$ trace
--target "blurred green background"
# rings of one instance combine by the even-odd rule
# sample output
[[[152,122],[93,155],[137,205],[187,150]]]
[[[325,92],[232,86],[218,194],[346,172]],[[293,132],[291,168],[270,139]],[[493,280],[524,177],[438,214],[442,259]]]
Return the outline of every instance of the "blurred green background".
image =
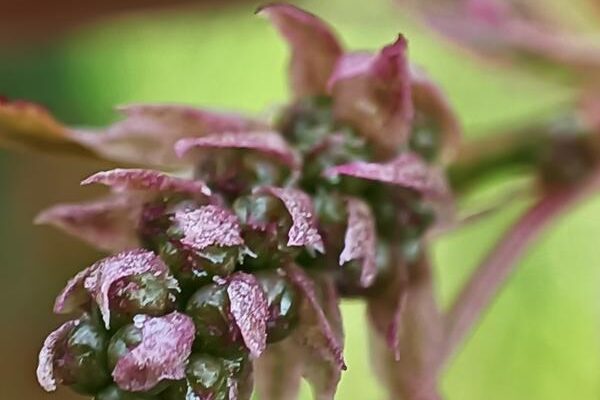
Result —
[[[133,102],[180,102],[240,110],[256,114],[267,113],[272,105],[285,101],[287,93],[285,67],[288,56],[284,45],[267,22],[252,15],[257,2],[244,2],[230,6],[125,16],[73,31],[69,36],[40,45],[0,48],[0,95],[42,102],[66,123],[97,126],[114,120],[112,105]],[[510,399],[551,400],[600,398],[600,329],[598,239],[600,232],[600,201],[590,201],[564,218],[533,248],[463,350],[452,363],[442,382],[443,393],[450,400]],[[0,399],[76,399],[65,390],[47,396],[36,384],[34,372],[37,353],[46,334],[60,322],[50,313],[54,297],[69,277],[98,257],[82,244],[50,229],[31,226],[31,220],[40,209],[52,203],[91,197],[94,191],[78,189],[78,180],[103,165],[36,154],[0,153],[0,302],[4,305],[0,338]],[[510,127],[548,113],[568,95],[565,90],[548,82],[534,81],[521,74],[483,66],[423,31],[389,0],[314,0],[294,2],[316,13],[334,25],[348,47],[374,49],[393,41],[400,31],[409,38],[411,61],[423,65],[445,90],[463,122],[467,138]],[[446,305],[470,270],[523,207],[517,204],[494,216],[436,242],[434,248],[440,300]],[[346,355],[349,368],[341,383],[337,399],[384,399],[376,377],[370,371],[362,304],[348,302],[342,306],[346,323]],[[305,386],[302,399],[311,398]]]

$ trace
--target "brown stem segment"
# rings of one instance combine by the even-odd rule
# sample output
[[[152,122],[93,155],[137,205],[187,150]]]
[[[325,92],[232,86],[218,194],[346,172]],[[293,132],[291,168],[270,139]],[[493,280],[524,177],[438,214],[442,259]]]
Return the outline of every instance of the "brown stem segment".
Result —
[[[592,183],[588,182],[580,187],[560,190],[547,194],[530,207],[505,234],[480,265],[473,274],[445,316],[445,344],[442,350],[441,361],[445,362],[462,342],[495,297],[531,243],[538,238],[548,224],[580,198],[584,189],[596,187],[599,178],[595,175]]]

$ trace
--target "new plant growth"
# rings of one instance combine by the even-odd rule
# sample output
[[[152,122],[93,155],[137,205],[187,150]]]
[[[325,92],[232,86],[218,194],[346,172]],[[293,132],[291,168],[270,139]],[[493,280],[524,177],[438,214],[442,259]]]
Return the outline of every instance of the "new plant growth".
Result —
[[[315,16],[291,5],[275,4],[260,8],[289,45],[291,98],[270,121],[177,105],[132,105],[120,109],[125,118],[109,127],[95,132],[64,127],[41,108],[27,103],[7,102],[0,105],[0,132],[5,142],[16,142],[121,162],[125,168],[98,172],[81,183],[107,186],[111,192],[101,199],[81,204],[61,204],[41,213],[36,222],[53,225],[108,253],[71,279],[56,299],[54,312],[73,316],[48,336],[40,353],[37,373],[40,386],[51,392],[61,384],[95,400],[248,400],[255,389],[261,400],[296,399],[301,378],[311,383],[316,399],[333,399],[346,364],[343,355],[343,323],[339,308],[341,298],[358,298],[367,304],[373,366],[392,399],[422,400],[439,399],[438,379],[446,363],[504,281],[521,254],[547,223],[598,183],[599,138],[588,118],[571,118],[557,130],[552,121],[537,128],[535,135],[507,136],[493,142],[460,144],[460,127],[444,95],[421,68],[408,62],[407,41],[401,34],[377,52],[346,52],[329,26]],[[448,311],[441,311],[436,302],[428,250],[432,237],[464,223],[457,200],[488,173],[517,165],[533,177],[533,203],[480,265]]]

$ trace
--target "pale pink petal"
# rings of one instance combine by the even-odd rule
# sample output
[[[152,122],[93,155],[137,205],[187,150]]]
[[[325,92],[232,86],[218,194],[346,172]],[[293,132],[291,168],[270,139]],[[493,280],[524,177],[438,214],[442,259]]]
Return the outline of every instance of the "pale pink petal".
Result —
[[[383,164],[358,161],[329,168],[324,171],[324,175],[330,177],[341,175],[380,182],[414,190],[429,196],[438,197],[443,197],[447,195],[449,190],[445,179],[441,171],[428,165],[418,155],[411,153],[403,153],[391,161]]]
[[[144,198],[121,193],[90,202],[58,205],[41,212],[35,219],[35,224],[48,224],[59,228],[96,248],[107,251],[120,251],[125,249],[139,247],[139,240],[137,234],[137,228],[142,209]]]
[[[57,387],[57,383],[54,374],[54,360],[56,349],[62,340],[64,340],[71,330],[79,324],[79,320],[73,320],[65,323],[51,333],[45,340],[39,355],[38,367],[36,372],[38,381],[42,388],[48,392],[55,391]]]
[[[126,251],[99,261],[92,266],[88,275],[85,279],[84,284],[85,288],[94,299],[98,305],[106,327],[110,327],[109,291],[113,283],[125,277],[147,273],[151,273],[155,276],[166,280],[173,289],[177,289],[177,282],[171,277],[168,267],[163,263],[161,259],[152,252],[140,249]]]
[[[265,294],[258,280],[252,275],[240,272],[238,272],[229,279],[229,284],[227,290],[230,301],[230,309],[234,319],[240,331],[246,345],[249,350],[252,357],[257,358],[263,353],[266,348],[267,333],[266,330],[266,323],[269,316],[268,302]]]
[[[89,301],[89,296],[84,286],[85,280],[91,271],[91,266],[77,273],[72,279],[70,279],[65,287],[56,298],[53,311],[58,314],[66,314],[74,312],[75,310]]]
[[[211,192],[204,182],[194,180],[175,177],[155,170],[139,169],[114,169],[97,173],[82,181],[82,185],[97,184],[102,184],[110,187],[116,191],[135,191],[166,192],[181,193],[191,195],[199,195],[210,196]]]
[[[300,190],[292,188],[262,187],[257,189],[255,193],[269,194],[278,198],[282,201],[292,218],[293,223],[288,234],[288,246],[309,246],[324,254],[324,247],[322,239],[318,231],[316,214],[310,196]]]
[[[296,97],[312,96],[325,94],[327,81],[333,70],[335,63],[342,53],[342,49],[331,29],[324,22],[314,15],[289,4],[272,4],[261,8],[258,12],[267,15],[285,39],[291,49],[290,78],[291,85]]]
[[[175,151],[179,157],[183,157],[192,150],[203,151],[208,154],[215,149],[244,149],[256,151],[272,158],[282,164],[294,169],[301,167],[301,160],[298,154],[294,149],[290,147],[280,134],[275,132],[266,131],[260,132],[222,133],[222,134],[206,136],[201,138],[188,138],[182,139],[175,144]]]
[[[285,269],[286,275],[289,279],[302,293],[311,315],[306,317],[314,320],[315,325],[310,332],[306,332],[306,336],[307,340],[304,340],[304,345],[312,349],[320,355],[323,359],[328,361],[335,365],[338,370],[345,370],[346,367],[343,356],[343,347],[339,335],[335,332],[322,307],[317,297],[315,290],[314,282],[300,267],[293,265],[288,265]]]
[[[241,229],[238,218],[230,211],[215,205],[208,205],[189,211],[177,211],[174,217],[174,222],[181,231],[183,235],[181,243],[194,249],[199,251],[203,250],[207,247],[216,245],[221,247],[240,246],[244,244],[241,234]]]
[[[392,153],[402,144],[408,140],[413,114],[409,68],[406,54],[407,44],[404,37],[400,36],[396,42],[383,48],[378,54],[354,53],[347,54],[340,58],[328,83],[329,89],[334,99],[334,113],[337,119],[351,125],[385,152]]]
[[[112,374],[117,385],[123,390],[137,392],[150,390],[163,380],[177,380],[185,378],[185,367],[191,352],[195,334],[195,327],[190,317],[177,312],[161,317],[155,318],[139,315],[134,318],[134,323],[137,328],[141,329],[142,339],[141,343],[118,361]]]
[[[119,109],[125,115],[125,119],[114,124],[105,130],[93,132],[87,131],[74,131],[77,140],[106,158],[118,161],[150,166],[168,166],[181,165],[182,161],[174,154],[173,147],[176,141],[185,137],[198,137],[215,133],[244,131],[261,127],[261,123],[237,115],[205,110],[183,105],[157,104],[131,105]]]
[[[359,199],[349,197],[346,201],[347,205],[348,219],[344,242],[344,247],[339,259],[340,266],[352,260],[361,260],[362,264],[362,269],[360,282],[363,287],[369,287],[373,282],[376,275],[376,232],[375,221],[370,208],[368,204]]]
[[[411,65],[411,76],[412,98],[416,112],[421,114],[426,118],[432,118],[438,128],[441,132],[442,146],[442,157],[444,161],[451,160],[457,151],[461,141],[461,128],[457,116],[453,111],[445,95],[438,85],[435,84],[421,68]]]

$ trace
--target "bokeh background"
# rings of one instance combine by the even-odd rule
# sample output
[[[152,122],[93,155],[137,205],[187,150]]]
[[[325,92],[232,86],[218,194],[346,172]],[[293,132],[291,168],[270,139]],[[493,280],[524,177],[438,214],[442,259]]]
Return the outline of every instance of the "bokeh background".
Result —
[[[78,125],[101,125],[116,119],[112,105],[134,102],[180,102],[261,114],[286,98],[286,48],[266,21],[253,15],[257,1],[183,1],[185,8],[140,13],[129,10],[122,1],[117,16],[108,16],[113,9],[108,6],[97,9],[70,9],[69,18],[53,18],[68,2],[38,2],[58,7],[37,9],[37,2],[29,0],[12,14],[4,12],[20,2],[0,2],[3,32],[0,48],[0,95],[41,102],[65,122]],[[449,400],[552,399],[600,399],[600,267],[598,240],[600,233],[600,201],[589,201],[557,223],[531,251],[461,352],[451,364],[441,384],[444,393]],[[47,396],[37,385],[34,374],[37,353],[46,334],[60,322],[50,311],[54,297],[69,277],[98,258],[98,254],[71,238],[48,228],[34,227],[31,222],[37,212],[52,203],[93,197],[94,189],[80,189],[77,182],[103,164],[36,154],[0,152],[0,159],[0,359],[0,399],[76,399],[66,390]],[[423,65],[444,89],[462,120],[467,139],[503,130],[553,112],[568,95],[563,88],[541,81],[532,82],[523,74],[481,65],[433,37],[408,18],[401,7],[389,0],[311,0],[295,2],[332,22],[348,47],[374,49],[392,41],[400,31],[409,38],[411,61]],[[471,269],[524,205],[515,203],[498,214],[437,241],[433,248],[441,302],[446,305]],[[376,377],[370,371],[362,304],[349,302],[343,305],[346,328],[346,354],[349,370],[344,374],[337,399],[383,399]],[[303,387],[303,399],[310,399],[308,388]]]

